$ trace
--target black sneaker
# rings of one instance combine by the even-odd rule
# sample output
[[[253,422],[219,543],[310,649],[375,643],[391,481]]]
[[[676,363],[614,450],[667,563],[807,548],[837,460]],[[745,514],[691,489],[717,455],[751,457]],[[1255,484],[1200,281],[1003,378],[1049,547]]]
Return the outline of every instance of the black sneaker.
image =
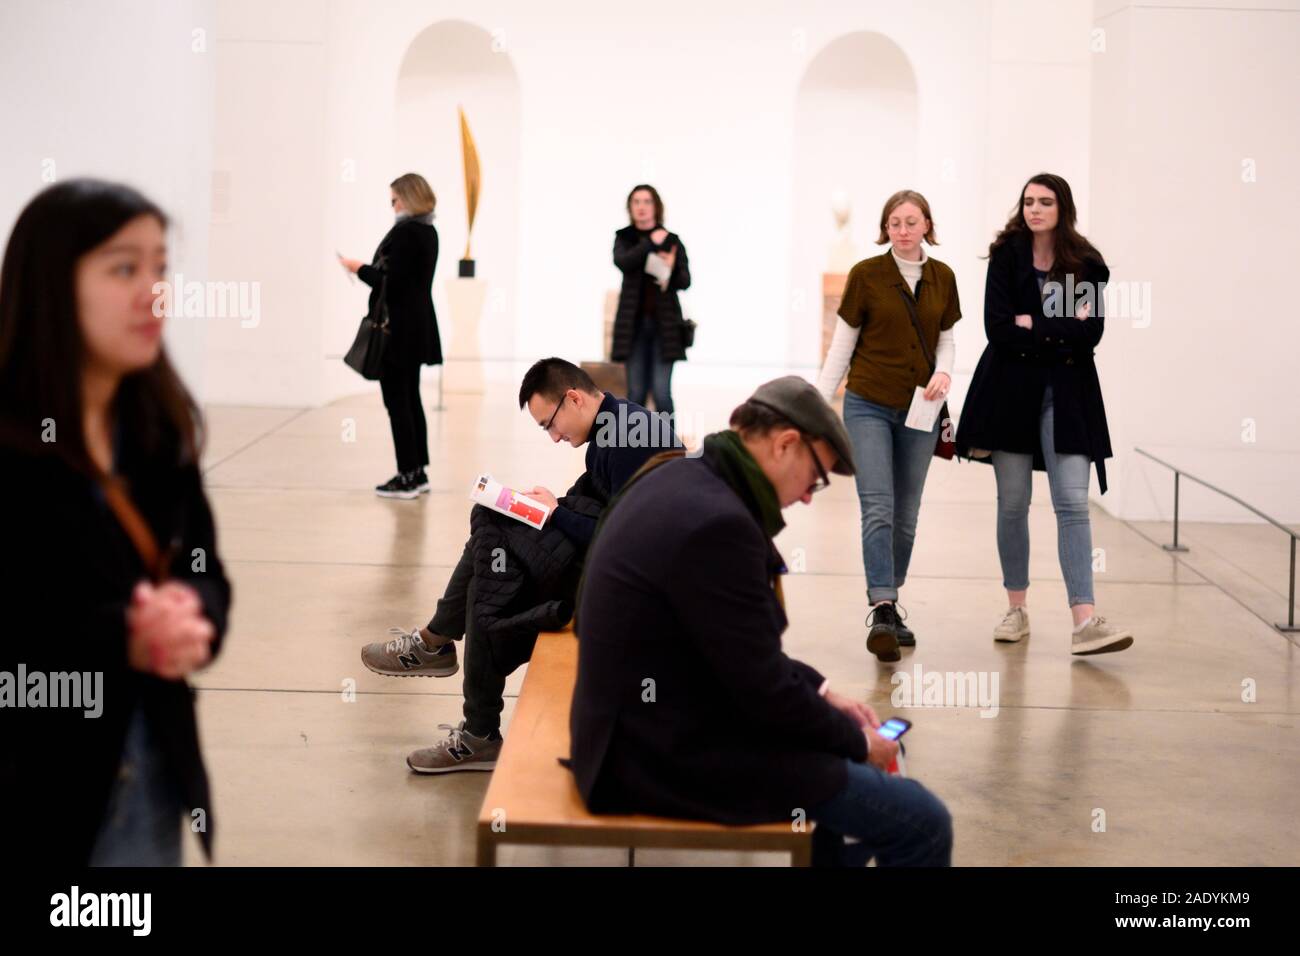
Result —
[[[902,647],[913,647],[917,644],[914,632],[905,624],[906,610],[895,604],[896,611],[901,613],[898,617],[895,627],[898,643]]]
[[[399,473],[387,482],[375,487],[375,493],[382,497],[405,499],[413,499],[419,496],[420,492],[413,475]]]
[[[430,493],[430,484],[424,468],[420,468],[414,474],[415,483],[419,493]]]
[[[893,604],[881,603],[873,607],[866,620],[869,630],[866,645],[868,650],[883,662],[898,662],[901,658],[897,628],[900,622]]]

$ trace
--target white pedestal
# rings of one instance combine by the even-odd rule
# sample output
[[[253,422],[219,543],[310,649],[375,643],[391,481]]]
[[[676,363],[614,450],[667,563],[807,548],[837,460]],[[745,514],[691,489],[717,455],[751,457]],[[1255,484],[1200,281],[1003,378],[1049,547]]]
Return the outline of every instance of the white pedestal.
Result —
[[[479,339],[480,322],[487,293],[487,283],[479,278],[457,278],[449,280],[446,288],[452,323],[452,337],[443,368],[446,376],[446,392],[483,393],[484,385]]]

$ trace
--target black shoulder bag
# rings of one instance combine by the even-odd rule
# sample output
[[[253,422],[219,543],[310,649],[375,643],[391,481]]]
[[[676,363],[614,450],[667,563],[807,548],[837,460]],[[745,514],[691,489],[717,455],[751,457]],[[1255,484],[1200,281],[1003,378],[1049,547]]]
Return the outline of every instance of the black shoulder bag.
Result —
[[[940,428],[933,456],[951,461],[955,454],[955,425],[950,416],[948,405],[945,399],[940,411]],[[920,342],[923,354],[929,366],[930,374],[933,378],[936,366],[935,356],[929,347],[915,310],[914,302],[904,289],[899,286],[898,291],[905,304],[915,332]]]
[[[362,319],[354,341],[344,358],[346,364],[368,380],[380,379],[384,358],[390,338],[389,318],[386,301],[386,291],[387,275],[383,272],[374,308]]]

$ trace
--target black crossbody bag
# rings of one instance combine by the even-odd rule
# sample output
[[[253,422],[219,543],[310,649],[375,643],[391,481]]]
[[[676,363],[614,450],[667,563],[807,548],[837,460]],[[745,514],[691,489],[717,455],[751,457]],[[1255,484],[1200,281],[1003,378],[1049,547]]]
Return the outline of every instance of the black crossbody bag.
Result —
[[[948,405],[945,399],[940,411],[940,428],[933,456],[950,461],[955,455],[955,425],[950,416]],[[929,366],[929,373],[932,378],[936,367],[936,360],[926,341],[924,333],[915,310],[914,302],[903,288],[897,289],[905,304],[915,332],[920,342],[923,354]]]

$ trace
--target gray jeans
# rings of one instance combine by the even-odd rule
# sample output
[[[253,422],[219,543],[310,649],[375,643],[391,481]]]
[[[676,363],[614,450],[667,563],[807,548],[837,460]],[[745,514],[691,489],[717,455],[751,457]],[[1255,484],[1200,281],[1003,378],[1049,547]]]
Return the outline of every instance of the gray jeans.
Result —
[[[1054,445],[1054,422],[1052,390],[1049,386],[1045,391],[1040,419],[1040,438],[1058,530],[1058,556],[1066,585],[1069,605],[1094,604],[1092,549],[1088,495],[1091,461],[1083,454],[1057,454]],[[1005,588],[1014,591],[1026,590],[1029,585],[1029,538],[1028,517],[1032,488],[1033,455],[995,451],[992,457],[998,492],[997,541]]]

